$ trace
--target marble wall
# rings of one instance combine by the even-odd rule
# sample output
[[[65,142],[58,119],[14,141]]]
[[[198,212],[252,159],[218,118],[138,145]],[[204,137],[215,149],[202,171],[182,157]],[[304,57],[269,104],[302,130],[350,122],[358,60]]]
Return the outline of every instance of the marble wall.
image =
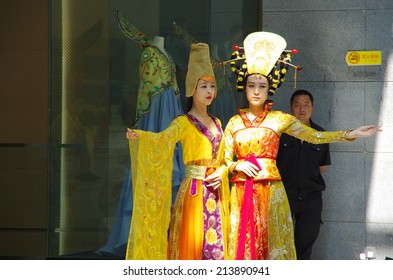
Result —
[[[280,1],[280,5],[275,1],[264,1],[264,14],[263,30],[275,32],[286,38],[289,48],[298,48],[300,53],[292,58],[294,62],[301,65],[304,70],[298,73],[297,88],[309,89],[315,95],[315,105],[313,119],[327,130],[349,129],[368,124],[379,124],[383,126],[383,132],[371,139],[359,139],[353,143],[339,143],[331,144],[332,162],[325,175],[327,186],[324,196],[323,225],[313,253],[313,259],[359,259],[359,254],[372,247],[378,260],[393,255],[393,191],[391,187],[392,167],[391,153],[393,146],[392,124],[388,113],[393,101],[390,96],[393,83],[392,61],[393,57],[393,2],[387,0],[383,1],[316,1],[309,1]],[[382,50],[382,66],[348,67],[345,61],[345,53],[352,50]],[[293,90],[293,77],[289,76],[288,82],[276,97],[277,108],[289,111],[289,97]]]
[[[262,30],[281,34],[286,40],[289,48],[299,49],[299,54],[292,57],[294,63],[302,66],[303,70],[297,73],[296,89],[304,88],[313,93],[315,99],[313,120],[327,130],[353,129],[366,124],[379,124],[383,126],[383,132],[370,139],[359,139],[352,143],[331,143],[332,165],[328,167],[324,176],[328,187],[324,193],[323,225],[313,252],[313,259],[345,260],[359,259],[359,254],[372,247],[378,260],[393,256],[393,189],[391,188],[393,163],[391,157],[393,146],[393,127],[389,110],[393,103],[391,95],[393,84],[393,4],[392,0],[338,0],[326,1],[322,0],[284,1],[263,0]],[[240,12],[242,1],[227,1],[226,10],[216,1],[219,8],[213,10],[212,32],[225,37],[223,26],[234,22],[243,23],[245,15]],[[376,66],[348,67],[345,60],[346,53],[353,50],[382,50],[382,65]],[[294,89],[293,69],[288,73],[286,82],[274,97],[275,109],[289,111],[289,98]]]

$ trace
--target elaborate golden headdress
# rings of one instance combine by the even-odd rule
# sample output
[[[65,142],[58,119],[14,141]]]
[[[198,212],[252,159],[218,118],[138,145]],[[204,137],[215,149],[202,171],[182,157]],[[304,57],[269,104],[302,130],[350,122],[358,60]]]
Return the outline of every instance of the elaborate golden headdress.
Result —
[[[291,53],[297,53],[297,50],[285,50],[286,46],[286,41],[280,36],[274,33],[266,32],[255,32],[248,35],[245,39],[243,48],[237,47],[230,60],[231,69],[237,76],[236,87],[237,91],[244,91],[246,77],[253,74],[260,74],[268,78],[269,84],[269,95],[274,95],[277,90],[285,80],[285,75],[289,66],[293,66],[295,69],[295,82],[296,80],[296,71],[301,69],[301,67],[291,64]]]

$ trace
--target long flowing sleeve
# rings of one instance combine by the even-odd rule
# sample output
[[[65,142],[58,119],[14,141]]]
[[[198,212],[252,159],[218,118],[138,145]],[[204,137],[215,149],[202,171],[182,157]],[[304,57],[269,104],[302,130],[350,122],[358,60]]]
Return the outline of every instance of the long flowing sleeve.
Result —
[[[173,157],[175,144],[179,141],[182,132],[181,126],[176,118],[167,129],[160,133],[156,133],[136,130],[140,138],[136,141],[129,141],[132,171],[133,191],[134,202],[133,209],[133,214],[127,248],[126,259],[133,259],[158,260],[167,258],[167,252],[168,242],[167,242],[170,219],[172,180]]]
[[[225,163],[229,171],[232,172],[236,164],[234,161],[235,152],[234,145],[233,133],[234,123],[233,121],[236,116],[231,118],[226,126],[224,133],[225,149],[224,158],[225,156]]]
[[[333,131],[318,131],[302,123],[296,118],[288,114],[284,114],[290,119],[289,124],[282,132],[284,132],[299,139],[315,144],[322,144],[334,142],[347,142],[354,141],[356,138],[349,138],[348,135],[351,130]]]

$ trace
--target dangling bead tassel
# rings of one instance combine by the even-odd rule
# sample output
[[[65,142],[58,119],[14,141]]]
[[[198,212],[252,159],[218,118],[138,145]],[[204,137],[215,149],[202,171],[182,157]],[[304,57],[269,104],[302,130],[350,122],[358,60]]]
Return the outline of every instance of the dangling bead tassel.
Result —
[[[294,87],[296,90],[296,86],[297,72],[297,67],[295,67],[294,76]]]

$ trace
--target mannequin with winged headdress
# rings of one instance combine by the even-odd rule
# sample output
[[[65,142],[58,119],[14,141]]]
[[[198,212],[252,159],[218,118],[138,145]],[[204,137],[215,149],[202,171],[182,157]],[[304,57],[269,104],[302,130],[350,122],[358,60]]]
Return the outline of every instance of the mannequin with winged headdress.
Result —
[[[167,128],[173,119],[179,115],[183,114],[183,109],[181,104],[180,95],[176,79],[175,66],[171,57],[164,48],[164,38],[159,36],[150,38],[129,22],[119,12],[117,13],[119,26],[124,35],[140,45],[142,49],[139,68],[139,83],[137,99],[136,117],[131,127],[154,132],[160,132]],[[95,252],[101,255],[113,256],[124,258],[126,253],[131,218],[133,214],[132,204],[134,188],[131,178],[130,168],[128,167],[126,171],[112,229],[106,244]],[[171,186],[173,186],[172,194],[176,194],[184,174],[184,166],[182,160],[181,146],[177,144],[174,151],[173,158],[173,167],[171,175]]]
[[[379,126],[364,126],[355,130],[319,132],[305,125],[293,116],[284,112],[271,110],[274,102],[267,100],[268,95],[273,95],[284,81],[288,66],[292,66],[290,58],[290,52],[285,50],[286,42],[282,37],[276,34],[267,32],[255,32],[248,35],[244,41],[244,49],[234,52],[231,62],[232,70],[237,76],[236,87],[238,91],[245,92],[250,107],[246,109],[240,109],[238,114],[230,119],[225,129],[225,157],[227,166],[232,175],[231,179],[232,183],[230,203],[231,215],[231,227],[229,239],[229,259],[249,259],[296,259],[293,226],[289,204],[276,162],[280,136],[284,132],[301,140],[316,144],[344,141],[353,141],[358,137],[368,137],[380,131]]]

